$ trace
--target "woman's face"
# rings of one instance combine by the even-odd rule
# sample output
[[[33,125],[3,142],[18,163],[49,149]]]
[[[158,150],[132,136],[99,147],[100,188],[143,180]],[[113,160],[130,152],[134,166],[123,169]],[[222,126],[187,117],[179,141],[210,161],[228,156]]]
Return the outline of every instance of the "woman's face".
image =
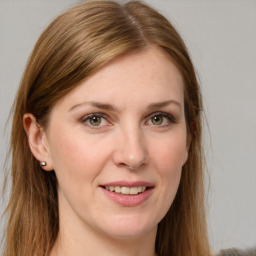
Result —
[[[142,52],[124,56],[112,62],[78,86],[68,94],[53,108],[46,134],[47,147],[49,154],[47,161],[52,167],[56,173],[58,184],[58,189],[60,224],[60,230],[67,230],[71,233],[88,232],[94,232],[117,238],[134,238],[143,236],[150,233],[155,234],[159,222],[165,215],[173,202],[180,180],[182,167],[187,159],[187,138],[184,111],[183,82],[181,74],[170,60],[156,48],[151,47]]]

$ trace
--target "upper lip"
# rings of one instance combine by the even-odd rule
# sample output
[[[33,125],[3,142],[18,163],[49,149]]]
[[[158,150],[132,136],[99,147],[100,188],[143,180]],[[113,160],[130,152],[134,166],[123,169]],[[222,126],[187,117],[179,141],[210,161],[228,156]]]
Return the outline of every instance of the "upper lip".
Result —
[[[108,182],[108,183],[101,184],[101,186],[107,187],[109,186],[113,186],[128,187],[144,186],[149,187],[154,187],[154,185],[152,183],[144,181],[136,181],[134,182],[121,180],[121,181]]]

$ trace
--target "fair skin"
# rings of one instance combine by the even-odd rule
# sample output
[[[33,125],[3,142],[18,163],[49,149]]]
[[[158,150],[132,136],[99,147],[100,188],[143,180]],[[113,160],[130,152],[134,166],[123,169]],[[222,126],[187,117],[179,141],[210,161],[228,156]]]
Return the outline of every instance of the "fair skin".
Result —
[[[122,56],[109,64],[75,88],[56,104],[51,113],[47,129],[39,128],[32,114],[25,114],[24,119],[24,126],[27,133],[31,151],[38,160],[47,162],[47,166],[42,168],[46,171],[55,170],[58,182],[59,214],[60,226],[59,235],[51,254],[67,256],[97,255],[150,256],[155,255],[154,246],[158,223],[165,215],[173,201],[180,181],[182,166],[186,163],[188,150],[186,125],[184,111],[183,79],[180,73],[172,62],[158,48],[151,47],[138,53]]]

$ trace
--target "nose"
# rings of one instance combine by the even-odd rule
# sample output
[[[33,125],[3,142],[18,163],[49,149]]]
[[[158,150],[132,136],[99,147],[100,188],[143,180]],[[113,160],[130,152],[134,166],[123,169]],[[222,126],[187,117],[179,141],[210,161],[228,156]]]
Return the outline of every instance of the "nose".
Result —
[[[121,167],[125,167],[131,170],[135,170],[148,163],[148,154],[146,145],[144,137],[140,129],[136,128],[130,128],[132,129],[120,130],[118,135],[116,137],[115,145],[115,149],[113,153],[113,161],[117,166]]]

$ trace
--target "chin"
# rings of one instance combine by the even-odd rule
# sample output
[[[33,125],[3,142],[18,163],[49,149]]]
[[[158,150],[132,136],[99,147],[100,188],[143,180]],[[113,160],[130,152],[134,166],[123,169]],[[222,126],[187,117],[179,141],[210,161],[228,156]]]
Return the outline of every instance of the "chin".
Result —
[[[109,221],[105,223],[104,227],[101,227],[102,231],[110,236],[110,237],[120,239],[137,239],[143,237],[144,237],[148,234],[156,234],[157,228],[157,223],[152,223],[152,221],[148,222],[144,220],[146,220],[146,218],[137,218],[125,216],[117,216],[119,217],[115,217],[113,221]]]

